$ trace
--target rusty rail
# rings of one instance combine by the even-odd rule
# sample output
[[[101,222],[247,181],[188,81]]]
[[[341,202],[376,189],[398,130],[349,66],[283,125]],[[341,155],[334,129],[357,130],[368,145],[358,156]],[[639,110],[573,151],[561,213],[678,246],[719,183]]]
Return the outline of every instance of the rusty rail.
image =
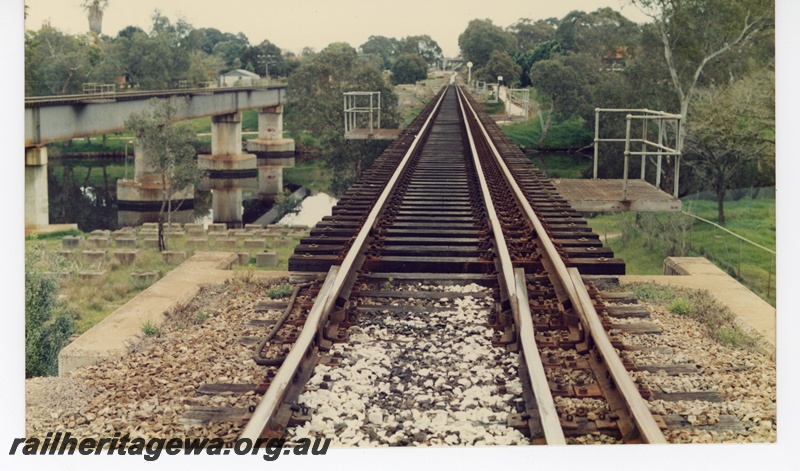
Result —
[[[548,235],[545,228],[533,210],[478,117],[474,109],[469,107],[487,141],[508,185],[512,189],[514,197],[525,215],[529,223],[533,226],[547,256],[554,269],[557,280],[566,291],[574,309],[578,312],[585,330],[590,333],[600,353],[606,362],[614,380],[621,393],[643,439],[648,443],[667,443],[665,438],[632,380],[612,346],[607,334],[600,324],[599,317],[576,268],[568,269]]]

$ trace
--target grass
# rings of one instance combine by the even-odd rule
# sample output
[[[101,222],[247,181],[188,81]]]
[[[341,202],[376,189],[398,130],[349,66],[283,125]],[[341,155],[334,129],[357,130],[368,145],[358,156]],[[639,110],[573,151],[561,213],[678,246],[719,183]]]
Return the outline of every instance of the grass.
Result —
[[[146,321],[141,327],[142,332],[145,336],[150,337],[156,337],[161,334],[161,330],[156,324],[151,321]]]
[[[576,118],[563,123],[551,125],[546,139],[544,143],[544,149],[565,149],[582,147],[591,142],[593,136],[582,119]],[[523,122],[507,124],[501,127],[513,142],[522,147],[531,149],[538,148],[541,135],[541,126],[538,118],[535,117]]]
[[[505,108],[505,103],[501,100],[497,100],[499,101],[495,103],[487,102],[482,103],[481,105],[486,113],[490,115],[500,114],[504,112]]]
[[[584,171],[591,167],[592,161],[578,154],[552,153],[540,153],[540,154],[528,156],[535,166],[546,171],[549,178],[563,178],[576,179],[583,178]],[[543,169],[541,160],[545,161]]]
[[[771,304],[775,306],[775,255],[743,242],[711,225],[696,220],[692,223],[688,216],[669,214],[646,215],[641,218],[656,219],[666,228],[684,224],[689,228],[684,234],[674,233],[687,245],[685,256],[703,256],[732,276],[738,279],[750,289]],[[673,255],[664,239],[669,230],[665,230],[655,236],[653,246],[648,248],[648,234],[636,226],[634,212],[595,216],[588,221],[595,232],[608,241],[607,245],[613,249],[616,256],[625,259],[628,274],[656,275],[663,274],[663,261],[665,257]],[[775,250],[775,199],[745,199],[725,202],[727,229],[770,249]],[[713,221],[716,221],[716,203],[709,201],[684,202],[684,210]]]
[[[143,246],[141,236],[136,261],[131,265],[120,265],[111,254],[114,249],[112,242],[107,259],[99,263],[87,263],[80,254],[83,248],[78,249],[71,257],[66,258],[56,254],[61,248],[61,238],[55,234],[26,237],[26,250],[37,244],[44,247],[46,269],[50,271],[64,272],[68,275],[62,278],[62,293],[68,306],[78,313],[76,333],[81,334],[99,322],[148,287],[149,283],[137,282],[132,279],[131,271],[158,271],[162,276],[177,266],[177,263],[167,264],[157,249]],[[267,249],[277,252],[279,260],[277,267],[258,267],[254,265],[255,259],[251,257],[251,263],[245,266],[235,266],[235,270],[242,271],[245,276],[257,270],[270,271],[286,271],[288,267],[288,259],[293,253],[296,245],[305,234],[287,236],[290,240],[290,244],[276,248],[272,242],[268,242]],[[220,248],[210,237],[208,247],[195,249],[187,244],[188,235],[169,238],[169,250],[187,251],[187,257],[191,256],[197,251],[249,251],[253,256],[257,249],[243,248],[243,242],[239,241],[235,249]],[[107,270],[107,276],[101,280],[84,281],[79,279],[77,275],[82,270]],[[64,233],[69,235],[87,236],[83,232],[73,230]],[[198,322],[201,322],[202,315],[198,314]]]
[[[734,348],[758,350],[762,340],[758,334],[748,332],[741,328],[736,321],[736,317],[727,307],[720,304],[705,290],[693,290],[685,288],[671,287],[649,283],[635,283],[626,287],[633,291],[640,300],[665,307],[672,313],[694,319],[702,325],[707,335],[719,343]]]

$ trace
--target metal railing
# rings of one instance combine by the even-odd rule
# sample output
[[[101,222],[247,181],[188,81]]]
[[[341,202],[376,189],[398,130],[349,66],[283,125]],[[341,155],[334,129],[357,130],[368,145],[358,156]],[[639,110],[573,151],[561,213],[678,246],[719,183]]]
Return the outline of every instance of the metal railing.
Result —
[[[344,100],[344,118],[345,134],[355,129],[359,129],[359,121],[363,122],[365,120],[359,120],[359,116],[368,115],[368,123],[364,123],[368,128],[371,134],[375,128],[381,129],[381,92],[363,92],[355,91],[353,92],[346,92],[343,94]],[[377,123],[374,115],[377,114]]]
[[[641,155],[640,179],[645,181],[646,169],[646,157],[651,156],[657,156],[655,187],[660,188],[662,171],[661,166],[663,156],[675,156],[673,197],[678,198],[680,167],[680,159],[682,154],[681,131],[681,115],[673,114],[645,109],[607,109],[595,108],[595,125],[593,175],[593,179],[598,179],[599,146],[600,142],[617,142],[625,144],[623,178],[622,200],[627,201],[627,187],[630,156]],[[624,138],[600,138],[600,125],[601,113],[626,113],[626,133]],[[665,141],[668,137],[669,123],[674,123],[675,139],[676,144],[674,148],[665,145]],[[648,140],[649,124],[656,121],[658,129],[658,142]],[[631,137],[632,126],[635,121],[642,124],[641,138]],[[631,144],[641,144],[641,151],[632,151]]]
[[[115,84],[91,83],[82,83],[82,90],[83,94],[104,95],[108,95],[113,96],[115,93]]]

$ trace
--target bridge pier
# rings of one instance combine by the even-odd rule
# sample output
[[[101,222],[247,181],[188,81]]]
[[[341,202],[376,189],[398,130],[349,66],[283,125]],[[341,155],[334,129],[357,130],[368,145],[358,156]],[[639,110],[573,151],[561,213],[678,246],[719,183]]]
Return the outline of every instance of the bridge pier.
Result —
[[[211,154],[202,154],[198,156],[198,164],[200,168],[207,170],[209,178],[207,188],[212,190],[212,206],[214,223],[224,223],[230,228],[242,227],[243,222],[242,217],[243,212],[242,203],[242,188],[253,188],[257,186],[256,180],[258,173],[256,169],[257,160],[255,155],[242,152],[241,112],[212,116],[212,137]]]
[[[48,191],[47,170],[48,156],[46,147],[26,147],[25,152],[25,224],[26,228],[40,227],[49,225],[49,214]]]
[[[283,191],[283,168],[295,166],[295,143],[293,139],[283,138],[283,106],[260,107],[258,117],[258,137],[247,141],[247,150],[258,157],[258,193],[265,195],[275,195]]]
[[[161,182],[161,177],[154,169],[139,139],[134,139],[134,179],[118,179],[117,184],[118,222],[119,226],[135,226],[147,222],[157,222],[162,203],[164,187]],[[183,200],[180,211],[174,211],[170,218],[171,222],[181,223],[194,222],[194,188],[190,187],[182,192],[175,194],[171,200],[174,207]]]

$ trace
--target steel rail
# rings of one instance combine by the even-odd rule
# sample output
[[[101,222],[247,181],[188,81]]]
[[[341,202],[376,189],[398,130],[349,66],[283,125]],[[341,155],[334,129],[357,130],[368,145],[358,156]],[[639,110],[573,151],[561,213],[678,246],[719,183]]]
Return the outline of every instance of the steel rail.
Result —
[[[584,303],[584,299],[590,299],[586,288],[579,275],[575,277],[570,273],[543,225],[527,200],[472,106],[467,100],[468,106],[491,149],[494,157],[504,176],[507,183],[512,189],[514,197],[528,221],[532,225],[546,255],[553,265],[557,279],[566,291],[573,307],[578,313],[584,326],[592,337],[598,350],[604,359],[616,385],[621,392],[641,436],[648,443],[667,443],[664,436],[616,352],[613,348],[604,329],[597,330],[595,320],[600,320],[592,302]]]
[[[524,270],[518,269],[521,273],[516,274],[521,279],[517,279],[506,243],[502,228],[493,203],[468,121],[468,116],[464,108],[464,99],[459,91],[458,98],[474,163],[479,180],[482,195],[495,240],[501,267],[501,274],[509,295],[512,312],[519,333],[523,359],[528,370],[530,383],[540,414],[540,418],[547,445],[565,445],[566,441],[564,435],[535,339],[534,330],[524,277]]]
[[[239,438],[251,440],[252,444],[260,437],[279,407],[288,386],[293,379],[305,354],[311,346],[321,326],[330,312],[346,281],[354,267],[356,259],[361,252],[367,239],[395,186],[420,142],[427,132],[440,107],[445,94],[443,92],[439,99],[373,207],[341,265],[331,267],[324,283],[308,315],[306,322],[290,352],[277,372],[262,400],[257,406]]]

